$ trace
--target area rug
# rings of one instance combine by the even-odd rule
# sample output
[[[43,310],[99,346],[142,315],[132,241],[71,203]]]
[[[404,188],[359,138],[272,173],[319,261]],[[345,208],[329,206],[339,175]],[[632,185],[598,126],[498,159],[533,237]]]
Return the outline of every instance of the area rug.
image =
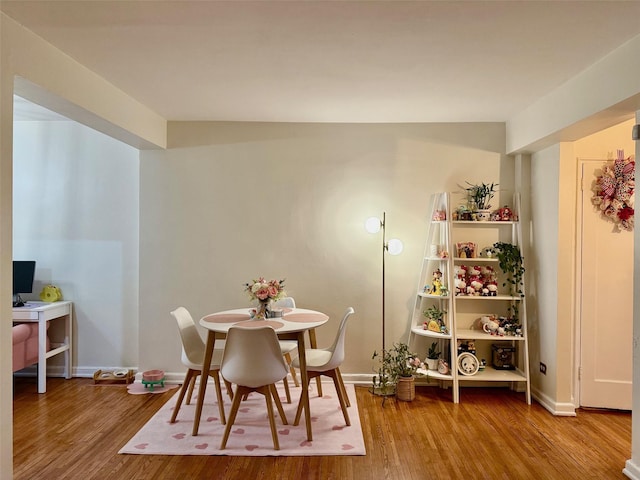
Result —
[[[304,416],[298,426],[292,426],[301,389],[291,388],[292,404],[287,404],[281,384],[278,389],[288,423],[284,426],[274,406],[280,449],[274,451],[264,397],[253,392],[241,405],[225,449],[218,449],[225,429],[218,416],[218,406],[213,385],[207,388],[198,436],[191,436],[197,395],[196,390],[190,405],[182,404],[176,423],[169,423],[179,392],[174,395],[134,436],[118,453],[125,454],[264,456],[311,456],[366,455],[354,386],[346,385],[351,405],[348,409],[351,426],[346,426],[335,390],[331,384],[323,385],[323,397],[318,397],[314,391],[310,390],[310,405],[313,440],[307,442]],[[231,402],[225,393],[225,411],[228,419]]]

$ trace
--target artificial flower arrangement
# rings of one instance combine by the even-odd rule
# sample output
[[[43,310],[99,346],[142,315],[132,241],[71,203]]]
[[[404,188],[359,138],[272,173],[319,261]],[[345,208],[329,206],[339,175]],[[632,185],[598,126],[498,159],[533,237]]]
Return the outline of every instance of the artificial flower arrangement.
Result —
[[[262,277],[257,278],[248,283],[244,284],[245,288],[252,300],[257,300],[261,302],[276,301],[287,295],[284,289],[284,279],[280,280],[271,280],[267,281]]]
[[[635,162],[632,156],[624,158],[624,150],[617,150],[617,157],[612,164],[608,163],[603,168],[603,174],[597,177],[594,188],[593,204],[600,210],[605,217],[613,221],[617,227],[627,230],[633,230],[634,224],[634,201],[635,179]]]

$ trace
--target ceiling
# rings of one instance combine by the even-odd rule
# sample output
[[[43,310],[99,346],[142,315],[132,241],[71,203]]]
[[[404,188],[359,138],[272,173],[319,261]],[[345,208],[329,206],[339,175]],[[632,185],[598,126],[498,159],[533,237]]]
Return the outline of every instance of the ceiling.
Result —
[[[287,1],[98,1],[23,1],[1,0],[2,11],[168,120],[268,121],[273,122],[464,122],[505,121],[640,33],[640,0],[630,1],[340,1],[291,0]]]

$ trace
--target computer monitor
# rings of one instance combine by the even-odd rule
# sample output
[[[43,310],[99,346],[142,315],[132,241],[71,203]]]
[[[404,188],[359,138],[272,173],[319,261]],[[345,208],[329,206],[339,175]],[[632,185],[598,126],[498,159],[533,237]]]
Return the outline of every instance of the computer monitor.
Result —
[[[19,307],[24,306],[24,303],[19,294],[32,293],[34,280],[36,261],[13,261],[13,307]]]

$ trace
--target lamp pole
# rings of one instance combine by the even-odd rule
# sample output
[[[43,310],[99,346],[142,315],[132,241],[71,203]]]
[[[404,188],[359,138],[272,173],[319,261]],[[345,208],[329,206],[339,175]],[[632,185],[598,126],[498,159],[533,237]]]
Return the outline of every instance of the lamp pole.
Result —
[[[385,282],[386,274],[385,270],[386,254],[397,255],[401,253],[403,249],[402,241],[395,239],[390,239],[387,243],[386,236],[386,212],[383,212],[382,220],[377,217],[369,217],[365,223],[365,228],[370,234],[378,233],[382,228],[382,357],[383,359],[381,377],[385,377],[386,375],[384,364],[384,359],[386,347],[386,295]],[[388,393],[380,391],[385,397]],[[373,391],[375,395],[375,385]]]
[[[381,224],[382,232],[382,345],[383,355],[386,348],[385,335],[386,328],[385,317],[386,308],[385,307],[385,299],[386,295],[385,286],[385,255],[388,248],[386,241],[386,212],[383,212],[383,216]]]

